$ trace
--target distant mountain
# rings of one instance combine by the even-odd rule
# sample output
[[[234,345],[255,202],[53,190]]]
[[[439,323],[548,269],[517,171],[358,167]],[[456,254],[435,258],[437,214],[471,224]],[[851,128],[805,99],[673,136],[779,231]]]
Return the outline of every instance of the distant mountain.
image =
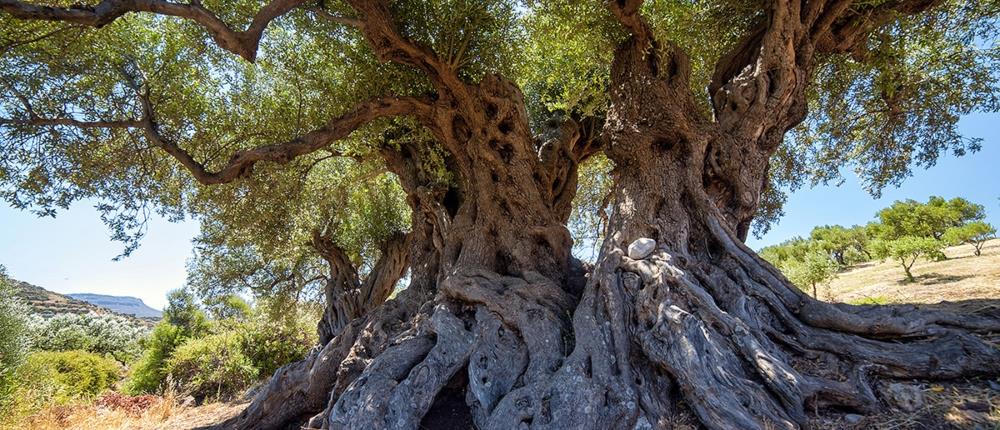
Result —
[[[94,305],[109,309],[117,313],[131,315],[141,318],[156,319],[162,318],[162,312],[147,305],[139,298],[124,296],[116,296],[86,293],[76,293],[68,295],[69,297],[87,302]]]
[[[121,311],[84,300],[53,292],[29,283],[13,280],[14,284],[21,290],[18,295],[28,303],[34,313],[46,318],[61,314],[121,315],[151,327],[161,316],[161,312],[146,306],[140,299],[129,297],[118,297],[84,294],[77,294],[77,296],[95,296],[99,298],[106,298],[122,300],[129,304],[137,303],[136,309],[141,309],[141,314],[132,308],[128,308]]]
[[[45,317],[50,317],[57,314],[63,314],[67,313],[78,314],[106,314],[113,313],[111,310],[99,307],[85,301],[80,300],[50,291],[38,286],[33,285],[26,282],[14,281],[16,286],[20,289],[19,296],[29,304],[34,312]]]

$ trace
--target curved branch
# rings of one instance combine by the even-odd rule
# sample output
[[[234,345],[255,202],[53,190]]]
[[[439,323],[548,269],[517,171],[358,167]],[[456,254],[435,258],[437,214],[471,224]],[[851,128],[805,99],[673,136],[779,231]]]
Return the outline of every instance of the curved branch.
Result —
[[[362,103],[353,109],[327,122],[324,126],[289,141],[257,147],[252,149],[240,151],[233,155],[225,167],[215,172],[208,171],[204,165],[197,161],[186,151],[160,134],[152,114],[152,108],[147,98],[142,99],[144,113],[143,128],[148,139],[179,161],[201,183],[207,185],[226,183],[249,175],[257,162],[268,161],[284,164],[299,156],[311,153],[326,147],[334,141],[345,138],[362,126],[374,120],[385,117],[413,115],[426,116],[431,106],[424,100],[411,97],[383,97]]]
[[[818,51],[830,53],[844,53],[853,51],[862,47],[868,34],[902,16],[915,15],[926,11],[941,4],[943,0],[896,0],[884,2],[866,9],[854,8],[849,7],[851,2],[840,1],[820,16],[812,30],[811,35]]]
[[[362,283],[359,298],[360,303],[367,306],[366,311],[384,302],[391,294],[395,286],[404,275],[409,265],[409,234],[397,233],[384,241],[380,248],[381,255],[375,265]]]
[[[450,94],[463,101],[469,101],[468,90],[450,63],[443,60],[431,49],[420,45],[402,35],[395,26],[393,17],[386,2],[382,0],[348,0],[349,5],[359,14],[358,19],[349,21],[360,29],[378,58],[383,61],[390,61],[414,67],[423,71],[443,95]]]
[[[17,0],[0,0],[0,10],[18,19],[65,22],[100,28],[130,12],[145,12],[188,19],[196,22],[202,26],[219,46],[252,62],[256,57],[259,43],[264,31],[270,22],[304,3],[306,0],[273,0],[259,10],[246,30],[233,30],[213,12],[203,7],[199,1],[183,4],[160,0],[103,0],[94,7],[82,6],[57,7],[37,5]]]

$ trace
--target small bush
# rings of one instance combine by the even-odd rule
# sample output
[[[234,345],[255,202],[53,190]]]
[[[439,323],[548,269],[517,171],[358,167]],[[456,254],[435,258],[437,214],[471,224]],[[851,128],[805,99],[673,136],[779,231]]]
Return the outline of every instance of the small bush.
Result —
[[[250,387],[258,379],[259,371],[242,351],[242,338],[231,333],[221,333],[198,339],[190,339],[175,350],[166,367],[167,374],[187,393],[199,400],[210,398],[225,398],[236,394]]]
[[[315,344],[315,315],[303,312],[269,314],[264,307],[256,309],[248,306],[241,298],[231,296],[215,302],[212,314],[220,318],[202,321],[199,316],[205,314],[182,293],[174,293],[170,315],[178,322],[199,321],[197,330],[165,322],[158,325],[146,343],[143,357],[134,365],[125,390],[129,394],[153,393],[158,391],[168,379],[179,392],[192,395],[198,399],[229,397],[243,391],[263,378],[270,377],[279,367],[303,358]]]
[[[125,384],[125,391],[130,394],[136,394],[153,393],[160,389],[165,380],[166,372],[166,363],[173,351],[185,341],[184,329],[166,322],[162,322],[154,328],[152,333],[144,343],[144,351],[141,357],[132,367],[131,373]]]
[[[252,319],[238,326],[236,330],[240,337],[241,349],[251,362],[258,370],[261,377],[271,376],[280,366],[300,360],[305,357],[316,342],[314,325],[304,324],[300,321],[278,322],[271,321],[263,315],[257,315]]]
[[[62,352],[40,351],[29,355],[24,365],[19,370],[18,375],[27,392],[18,396],[44,403],[56,403],[60,404],[79,399],[90,399],[111,388],[118,381],[121,371],[120,365],[112,359],[84,351],[66,351]]]

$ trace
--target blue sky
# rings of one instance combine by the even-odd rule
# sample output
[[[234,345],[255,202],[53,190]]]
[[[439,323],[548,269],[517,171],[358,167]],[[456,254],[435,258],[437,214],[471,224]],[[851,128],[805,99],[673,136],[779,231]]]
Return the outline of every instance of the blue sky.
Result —
[[[172,223],[160,218],[151,220],[147,234],[140,248],[129,257],[117,262],[111,260],[123,250],[122,244],[110,241],[108,232],[89,202],[80,202],[53,218],[38,218],[29,213],[0,206],[0,263],[6,266],[11,276],[60,293],[85,292],[139,297],[152,307],[163,308],[166,291],[183,286],[185,279],[185,263],[191,254],[191,240],[197,232],[197,222]],[[976,114],[962,119],[960,129],[965,136],[984,138],[983,151],[961,158],[945,155],[930,169],[917,171],[898,188],[885,189],[881,199],[876,200],[863,191],[852,175],[840,187],[824,186],[799,190],[789,198],[783,219],[762,239],[750,238],[749,245],[756,249],[799,235],[807,235],[815,225],[832,224],[853,225],[872,221],[875,212],[895,200],[910,198],[924,201],[931,195],[950,197],[961,196],[986,207],[989,222],[1000,225],[1000,114]]]
[[[949,198],[962,197],[984,206],[987,213],[987,221],[1000,228],[1000,113],[986,114],[975,114],[963,117],[959,124],[959,130],[965,137],[978,137],[983,139],[982,151],[962,157],[955,157],[950,154],[942,155],[934,166],[928,169],[915,169],[912,177],[906,179],[899,188],[885,188],[880,199],[875,199],[863,190],[853,173],[847,174],[845,183],[840,186],[820,186],[800,190],[790,196],[785,208],[785,216],[766,236],[759,240],[752,237],[747,242],[754,249],[777,243],[797,235],[807,235],[815,225],[838,224],[849,226],[874,220],[875,212],[897,200],[910,199],[925,201],[933,195]]]

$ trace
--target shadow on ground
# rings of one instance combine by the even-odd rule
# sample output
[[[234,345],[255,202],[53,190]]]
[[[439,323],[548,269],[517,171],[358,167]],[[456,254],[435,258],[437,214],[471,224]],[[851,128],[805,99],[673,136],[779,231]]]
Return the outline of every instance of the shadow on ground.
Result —
[[[956,282],[974,277],[971,275],[946,275],[935,272],[931,272],[915,277],[915,282],[924,285],[934,285],[946,283]],[[912,282],[905,280],[897,281],[897,285],[902,285],[912,283]]]

